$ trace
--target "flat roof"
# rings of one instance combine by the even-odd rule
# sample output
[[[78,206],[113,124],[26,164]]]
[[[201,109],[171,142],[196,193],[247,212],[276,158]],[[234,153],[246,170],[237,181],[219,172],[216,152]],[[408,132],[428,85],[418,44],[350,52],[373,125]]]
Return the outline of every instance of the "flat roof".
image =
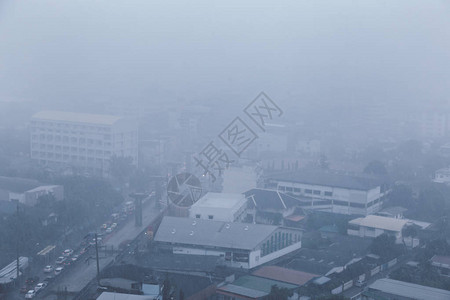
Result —
[[[143,295],[125,294],[113,292],[104,292],[96,299],[99,300],[154,300],[155,298],[154,296],[150,295]]]
[[[395,231],[397,232],[402,230],[405,225],[410,222],[409,220],[392,218],[388,217],[373,215],[369,215],[363,218],[359,218],[349,221],[349,224],[352,224],[366,227],[375,228],[386,230]]]
[[[216,289],[220,292],[230,293],[236,295],[243,296],[251,298],[260,298],[268,295],[269,293],[253,289],[235,285],[233,284],[228,284]]]
[[[32,116],[33,119],[45,120],[48,121],[60,121],[78,123],[85,123],[101,125],[112,125],[119,120],[123,118],[123,117],[109,115],[93,114],[82,113],[59,111],[40,111]]]
[[[233,285],[247,288],[267,293],[270,293],[273,285],[277,285],[279,288],[294,289],[298,287],[297,285],[287,283],[279,281],[260,277],[256,276],[247,275],[240,277],[233,282],[232,283]]]
[[[217,209],[224,208],[229,209],[244,204],[247,200],[243,194],[235,193],[218,193],[208,192],[195,203],[191,206],[194,208],[198,207],[219,208]]]
[[[434,255],[431,259],[432,262],[438,264],[439,264],[448,268],[450,268],[450,256]]]
[[[319,277],[320,275],[289,269],[277,266],[264,266],[259,269],[253,272],[252,274],[257,276],[275,280],[297,285],[297,286],[301,286],[305,284],[314,278]]]
[[[352,175],[321,171],[302,170],[300,171],[295,171],[271,174],[269,174],[266,178],[280,181],[300,183],[314,185],[334,187],[366,191],[381,186],[384,182],[380,179],[364,175]]]
[[[385,279],[379,279],[369,286],[369,290],[376,290],[394,295],[411,298],[411,299],[430,300],[446,300],[450,299],[450,291],[430,287],[401,281],[384,278]]]
[[[154,240],[157,242],[163,242],[177,244],[194,245],[218,247],[236,249],[252,250],[279,228],[278,226],[268,225],[218,221],[202,219],[194,219],[165,216],[162,221],[157,232]]]

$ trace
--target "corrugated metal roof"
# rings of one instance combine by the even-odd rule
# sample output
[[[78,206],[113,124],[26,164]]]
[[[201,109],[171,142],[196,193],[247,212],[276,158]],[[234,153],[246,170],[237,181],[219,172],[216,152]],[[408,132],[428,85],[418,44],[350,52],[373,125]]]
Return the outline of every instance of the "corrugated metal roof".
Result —
[[[255,276],[247,275],[239,278],[235,280],[232,284],[234,285],[261,291],[263,292],[270,293],[272,286],[276,285],[276,287],[289,289],[289,290],[297,288],[297,285],[287,283],[275,280]]]
[[[416,284],[409,283],[401,281],[384,278],[385,279],[379,279],[369,286],[369,290],[376,290],[394,295],[420,300],[446,300],[450,299],[450,291],[434,288]]]
[[[33,115],[33,119],[47,120],[56,121],[61,121],[77,123],[83,123],[103,125],[112,125],[123,117],[109,115],[91,114],[70,112],[58,111],[42,111]]]
[[[252,273],[254,275],[275,280],[293,284],[300,286],[304,285],[312,279],[321,276],[315,274],[303,272],[276,266],[264,266]]]
[[[345,174],[341,174],[329,172],[325,172],[306,170],[302,170],[300,171],[288,172],[273,174],[266,176],[269,179],[273,179],[278,181],[293,182],[314,185],[334,187],[366,191],[382,185],[383,181],[380,179],[362,175],[358,176]]]
[[[224,292],[231,293],[237,295],[244,296],[252,298],[258,298],[263,297],[268,295],[268,293],[266,292],[244,287],[231,284],[227,284],[227,285],[221,287],[217,289],[218,292],[222,291]]]
[[[163,218],[155,237],[155,241],[177,244],[192,245],[211,246],[235,249],[252,250],[274,232],[279,227],[270,225],[252,224],[232,222],[227,222],[199,219],[195,219],[172,217],[167,216]]]
[[[382,230],[387,230],[399,232],[409,221],[404,219],[398,219],[387,217],[373,215],[369,215],[363,218],[358,218],[350,221],[349,224],[352,224],[366,227],[384,229]]]

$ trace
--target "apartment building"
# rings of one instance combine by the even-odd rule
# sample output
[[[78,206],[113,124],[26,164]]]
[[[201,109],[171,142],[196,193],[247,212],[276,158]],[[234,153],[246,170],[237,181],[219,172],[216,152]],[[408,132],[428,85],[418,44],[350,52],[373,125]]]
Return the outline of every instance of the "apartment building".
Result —
[[[42,165],[61,170],[68,170],[95,175],[105,176],[109,174],[110,161],[113,156],[122,157],[130,157],[134,165],[138,165],[138,126],[136,120],[115,116],[56,111],[42,111],[33,115],[30,124],[30,148],[31,158]]]

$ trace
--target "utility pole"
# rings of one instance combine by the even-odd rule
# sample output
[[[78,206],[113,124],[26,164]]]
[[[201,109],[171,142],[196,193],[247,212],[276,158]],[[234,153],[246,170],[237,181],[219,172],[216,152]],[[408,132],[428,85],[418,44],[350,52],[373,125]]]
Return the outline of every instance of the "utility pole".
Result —
[[[19,276],[19,237],[19,223],[20,225],[19,218],[19,201],[17,201],[16,214],[17,227],[16,228],[16,281],[18,284]]]
[[[99,286],[100,284],[100,274],[99,261],[98,248],[97,237],[97,233],[95,233],[95,241],[96,257],[97,274],[97,282]]]

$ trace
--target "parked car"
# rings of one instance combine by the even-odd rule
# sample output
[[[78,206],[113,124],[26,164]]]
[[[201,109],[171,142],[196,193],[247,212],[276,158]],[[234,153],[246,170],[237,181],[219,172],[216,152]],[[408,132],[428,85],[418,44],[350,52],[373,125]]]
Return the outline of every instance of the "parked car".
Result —
[[[71,249],[67,249],[63,252],[63,256],[68,257],[72,255],[73,254],[73,250]]]
[[[26,284],[22,286],[20,290],[20,293],[25,294],[30,290],[30,285]]]
[[[36,294],[35,290],[29,290],[25,295],[25,299],[31,299],[35,297],[36,295]]]
[[[57,258],[55,262],[55,263],[59,265],[63,264],[66,259],[65,257],[61,256]]]
[[[55,268],[54,274],[57,275],[61,274],[61,272],[62,272],[64,268],[62,266],[60,267]]]
[[[47,283],[45,282],[40,282],[42,283],[38,283],[35,287],[34,289],[37,294],[39,292],[47,286]]]
[[[43,273],[49,273],[53,271],[53,267],[51,265],[47,265],[48,266],[45,266],[43,271],[45,272]]]

